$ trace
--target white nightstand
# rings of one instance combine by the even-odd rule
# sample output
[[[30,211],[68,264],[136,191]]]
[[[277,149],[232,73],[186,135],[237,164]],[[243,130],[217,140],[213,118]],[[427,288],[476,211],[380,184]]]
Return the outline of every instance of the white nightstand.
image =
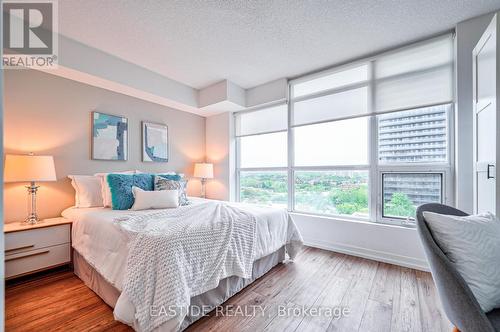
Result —
[[[71,242],[70,238],[71,230],[71,221],[64,218],[54,218],[43,220],[34,225],[29,225],[25,223],[8,223],[4,225],[5,245],[5,278],[8,279],[59,266],[71,263]]]

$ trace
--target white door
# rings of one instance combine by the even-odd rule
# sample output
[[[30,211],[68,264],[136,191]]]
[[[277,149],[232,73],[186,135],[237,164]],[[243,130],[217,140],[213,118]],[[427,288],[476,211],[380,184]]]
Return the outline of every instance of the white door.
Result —
[[[497,48],[499,44],[497,39],[498,35],[497,15],[495,15],[473,51],[474,88],[473,92],[474,114],[474,207],[475,213],[491,212],[493,213],[500,212],[500,193],[496,178],[496,170],[499,144],[498,139],[499,135],[497,131],[500,127],[498,123],[500,116],[497,109],[497,103],[498,69]]]

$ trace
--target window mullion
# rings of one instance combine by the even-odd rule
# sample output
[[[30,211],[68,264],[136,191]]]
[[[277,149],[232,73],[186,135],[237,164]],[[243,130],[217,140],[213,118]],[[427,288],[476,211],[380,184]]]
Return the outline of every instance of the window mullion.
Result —
[[[379,182],[380,184],[378,173],[378,132],[376,116],[371,116],[369,121],[368,147],[369,145],[369,163],[370,167],[369,178],[369,217],[371,221],[378,221],[379,201]],[[375,65],[374,61],[369,61],[369,86],[368,93],[369,99],[368,104],[369,112],[372,113],[376,110],[376,95],[375,91],[376,87],[375,82]]]
[[[288,169],[287,185],[288,191],[288,211],[294,211],[295,207],[295,200],[294,169],[293,170],[294,163],[294,156],[295,150],[294,143],[293,130],[291,126],[293,122],[293,102],[289,101],[287,105],[288,105],[287,131],[288,157],[288,161],[287,165]],[[288,86],[287,97],[290,101],[291,91],[291,86],[289,82],[287,88]]]

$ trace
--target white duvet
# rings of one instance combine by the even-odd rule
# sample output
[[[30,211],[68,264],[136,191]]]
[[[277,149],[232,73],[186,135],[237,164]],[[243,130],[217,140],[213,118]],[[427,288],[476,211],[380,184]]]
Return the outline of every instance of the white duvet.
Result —
[[[115,211],[108,208],[69,208],[62,213],[64,217],[73,220],[72,237],[72,247],[110,283],[121,292],[125,281],[127,259],[129,255],[129,248],[135,238],[127,227],[119,224],[117,220],[130,218],[131,214],[135,216],[147,216],[159,210],[133,211]],[[287,251],[291,258],[295,257],[296,251],[303,241],[295,225],[285,210],[238,203],[222,203],[253,217],[255,224],[255,249],[253,255],[255,260],[270,254],[286,245]],[[115,317],[139,330],[134,306],[123,292],[115,308]],[[199,205],[214,204],[207,200],[191,198],[193,210],[204,211]],[[168,331],[173,328],[168,326],[164,326],[158,330]],[[200,220],[209,218],[200,212]]]

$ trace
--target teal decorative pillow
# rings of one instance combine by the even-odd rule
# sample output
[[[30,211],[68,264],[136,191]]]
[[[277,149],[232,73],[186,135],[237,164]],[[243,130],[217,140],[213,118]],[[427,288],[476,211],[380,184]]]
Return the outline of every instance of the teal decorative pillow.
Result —
[[[131,208],[134,202],[134,199],[132,191],[132,187],[135,186],[148,191],[152,191],[154,188],[154,175],[144,173],[136,174],[114,174],[112,173],[107,175],[107,180],[111,193],[112,210],[126,210]]]

